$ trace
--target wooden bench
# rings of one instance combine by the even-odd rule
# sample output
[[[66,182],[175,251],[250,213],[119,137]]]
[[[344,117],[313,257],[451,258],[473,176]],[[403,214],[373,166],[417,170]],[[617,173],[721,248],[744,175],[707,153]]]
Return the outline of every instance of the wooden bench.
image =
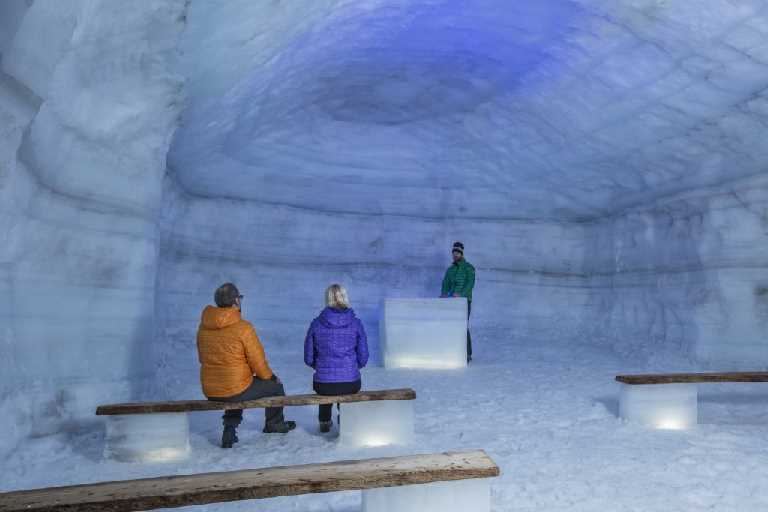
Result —
[[[200,411],[263,408],[275,406],[301,406],[340,403],[344,411],[344,427],[340,431],[340,440],[344,445],[357,446],[400,444],[410,442],[413,435],[414,416],[412,402],[416,397],[415,391],[409,388],[388,390],[362,391],[355,394],[335,396],[324,396],[313,394],[272,397],[240,402],[222,402],[206,400],[192,400],[114,404],[98,406],[96,415],[108,417],[105,456],[119,461],[167,461],[184,459],[190,454],[188,418],[186,413]]]
[[[443,453],[313,464],[130,480],[0,493],[0,512],[126,512],[315,493],[356,490],[363,490],[363,512],[459,511],[490,512],[490,484],[488,478],[498,476],[499,468],[483,450],[472,451]]]
[[[698,383],[768,382],[768,372],[727,372],[725,373],[686,373],[627,375],[618,375],[614,379],[622,384],[619,403],[621,417],[658,428],[673,429],[682,429],[694,426],[698,421]]]

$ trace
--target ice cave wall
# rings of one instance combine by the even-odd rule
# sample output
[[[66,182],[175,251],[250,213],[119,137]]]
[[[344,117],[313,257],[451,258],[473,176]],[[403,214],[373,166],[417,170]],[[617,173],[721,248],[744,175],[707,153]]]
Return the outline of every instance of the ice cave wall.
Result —
[[[158,251],[158,221],[166,154],[180,109],[181,77],[169,72],[183,23],[184,1],[146,2],[140,10],[125,2],[33,2],[9,0],[0,5],[2,23],[0,93],[0,359],[0,412],[4,434],[0,449],[12,447],[15,439],[57,431],[73,422],[93,417],[94,404],[136,396],[154,374],[154,364],[146,358],[153,344],[155,283]]]
[[[582,330],[598,343],[605,343],[622,353],[651,360],[660,367],[673,364],[681,354],[712,368],[764,368],[768,363],[768,188],[768,172],[756,176],[661,198],[627,212],[597,221],[588,233],[589,272],[592,292]]]

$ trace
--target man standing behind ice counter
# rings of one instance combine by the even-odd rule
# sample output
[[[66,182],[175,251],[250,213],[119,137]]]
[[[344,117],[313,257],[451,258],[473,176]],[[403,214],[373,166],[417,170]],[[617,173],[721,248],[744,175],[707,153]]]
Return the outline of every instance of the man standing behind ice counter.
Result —
[[[460,242],[454,242],[452,252],[453,263],[446,271],[442,282],[441,297],[466,297],[468,306],[468,319],[471,312],[472,296],[472,292],[475,281],[475,269],[469,262],[464,259],[464,245]],[[472,361],[472,349],[471,336],[468,328],[467,330],[467,362]]]

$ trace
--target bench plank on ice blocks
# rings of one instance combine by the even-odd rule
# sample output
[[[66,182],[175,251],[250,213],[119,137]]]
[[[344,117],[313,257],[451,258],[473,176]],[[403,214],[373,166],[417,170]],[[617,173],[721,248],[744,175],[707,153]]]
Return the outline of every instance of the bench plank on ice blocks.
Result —
[[[412,402],[416,397],[415,390],[408,388],[387,390],[364,391],[354,394],[335,396],[324,396],[313,394],[270,397],[241,402],[221,402],[205,400],[192,400],[115,404],[98,406],[96,415],[108,416],[105,457],[123,461],[142,462],[179,460],[189,456],[190,450],[187,412],[263,408],[275,406],[299,406],[341,403],[344,419],[340,432],[340,443],[350,446],[405,444],[411,441],[414,429],[414,414]]]
[[[464,368],[467,363],[467,300],[463,298],[441,298],[439,299],[385,299],[381,313],[380,330],[380,338],[385,368],[410,368],[441,369]]]
[[[363,512],[400,511],[439,512],[490,512],[490,486],[488,478],[498,476],[501,471],[483,450],[336,462],[164,477],[9,492],[0,494],[0,512],[126,512],[315,493],[356,490],[363,490]]]
[[[614,379],[622,384],[620,395],[620,417],[658,428],[675,429],[683,429],[696,425],[698,420],[698,391],[697,384],[702,383],[768,382],[768,372],[728,372],[724,373],[687,373],[628,375],[618,375]]]

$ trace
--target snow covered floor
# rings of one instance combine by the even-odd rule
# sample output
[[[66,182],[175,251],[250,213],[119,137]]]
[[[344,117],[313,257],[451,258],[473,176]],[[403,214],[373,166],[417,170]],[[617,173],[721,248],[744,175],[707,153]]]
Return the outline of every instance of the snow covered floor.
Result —
[[[232,451],[218,448],[220,431],[218,413],[195,413],[191,419],[193,458],[182,463],[138,465],[102,461],[103,427],[95,420],[91,431],[38,438],[19,448],[15,454],[2,462],[1,490],[190,473],[483,447],[499,464],[503,473],[492,485],[493,511],[611,511],[768,510],[768,385],[753,384],[713,385],[700,387],[700,426],[691,431],[656,431],[625,423],[616,418],[618,386],[613,380],[614,374],[661,369],[629,364],[608,353],[569,343],[509,343],[502,333],[476,331],[476,361],[465,371],[389,371],[373,367],[364,372],[365,389],[411,386],[417,390],[417,442],[414,446],[351,450],[336,447],[335,432],[324,436],[317,432],[314,408],[287,408],[287,417],[298,420],[298,430],[285,436],[260,434],[262,411],[249,411],[240,432],[240,442]],[[360,492],[351,492],[261,500],[258,511],[323,511],[350,512],[360,510]],[[310,371],[302,366],[298,347],[295,354],[271,354],[271,363],[293,394],[310,390]],[[188,510],[255,510],[254,502],[243,502],[192,508]],[[188,397],[198,396],[196,386],[190,386]],[[665,369],[686,369],[677,365]]]

